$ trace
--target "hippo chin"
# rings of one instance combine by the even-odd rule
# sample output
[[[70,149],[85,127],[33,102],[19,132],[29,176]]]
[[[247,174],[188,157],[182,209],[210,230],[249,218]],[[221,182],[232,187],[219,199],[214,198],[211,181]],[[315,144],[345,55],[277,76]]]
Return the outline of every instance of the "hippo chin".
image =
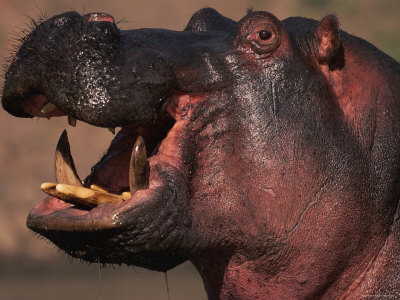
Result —
[[[65,131],[57,146],[55,159],[57,183],[43,183],[42,190],[50,195],[32,210],[26,226],[47,238],[70,255],[89,261],[135,265],[164,272],[190,259],[200,272],[210,299],[290,299],[386,297],[400,298],[400,247],[398,206],[400,191],[400,64],[363,40],[340,31],[336,17],[331,14],[319,21],[296,17],[281,21],[267,12],[250,12],[237,23],[208,7],[195,13],[183,32],[155,29],[119,30],[111,16],[101,13],[82,15],[70,12],[55,16],[39,24],[24,40],[6,74],[2,103],[5,110],[18,117],[46,117],[67,116],[72,126],[78,120],[106,128],[121,127],[107,151],[85,180],[81,181],[75,169]]]

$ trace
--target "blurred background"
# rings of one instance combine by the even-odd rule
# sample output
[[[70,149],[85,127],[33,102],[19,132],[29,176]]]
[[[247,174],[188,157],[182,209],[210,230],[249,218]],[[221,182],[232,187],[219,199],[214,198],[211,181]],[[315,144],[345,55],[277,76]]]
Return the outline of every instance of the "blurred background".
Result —
[[[167,272],[169,292],[168,296],[165,274],[132,267],[101,268],[68,258],[48,242],[31,233],[25,226],[25,219],[30,209],[44,197],[39,187],[42,182],[53,180],[53,155],[58,138],[63,129],[67,127],[77,169],[83,179],[89,172],[90,168],[107,148],[113,136],[107,130],[93,127],[78,121],[77,128],[68,127],[66,118],[47,120],[13,118],[0,109],[0,299],[158,299],[207,299],[200,277],[189,262]],[[256,10],[267,10],[282,19],[292,16],[303,16],[319,19],[332,12],[339,17],[342,29],[369,41],[400,62],[400,1],[396,0],[334,0],[240,0],[195,0],[149,0],[145,1],[125,0],[34,0],[0,0],[0,63],[5,66],[18,36],[21,31],[28,28],[29,17],[35,18],[44,13],[50,16],[69,10],[75,10],[81,13],[96,12],[106,12],[123,21],[119,26],[125,29],[144,27],[158,27],[182,31],[193,12],[207,6],[215,8],[222,14],[238,21],[250,7]],[[0,79],[1,89],[4,76],[2,72]]]

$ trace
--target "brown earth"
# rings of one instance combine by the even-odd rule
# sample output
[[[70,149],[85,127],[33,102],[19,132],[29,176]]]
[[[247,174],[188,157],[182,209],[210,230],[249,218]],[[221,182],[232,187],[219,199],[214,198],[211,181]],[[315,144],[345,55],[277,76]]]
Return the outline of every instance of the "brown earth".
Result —
[[[67,126],[65,118],[47,121],[35,119],[24,120],[13,118],[0,109],[0,299],[92,299],[98,298],[98,267],[85,265],[75,261],[70,264],[65,255],[59,254],[54,246],[37,237],[25,228],[25,219],[28,211],[44,196],[39,187],[42,182],[51,181],[54,177],[52,168],[54,151],[60,132]],[[199,1],[189,0],[157,0],[143,1],[121,0],[108,1],[102,0],[38,0],[34,1],[16,0],[0,0],[0,62],[5,65],[22,30],[27,28],[28,16],[35,18],[45,12],[49,16],[69,10],[81,12],[103,11],[111,14],[118,20],[125,20],[120,26],[124,29],[142,27],[159,27],[180,30],[184,27],[190,17],[197,9],[208,6],[216,8],[223,14],[236,20],[243,16],[248,8],[270,11],[280,18],[298,15],[321,19],[325,14],[334,13],[338,15],[343,29],[368,40],[398,60],[400,60],[400,3],[396,0],[359,0],[355,1],[305,0],[300,1],[288,0],[283,1],[251,0],[240,1],[236,0]],[[101,299],[168,299],[164,274],[139,269],[135,271],[138,279],[134,279],[132,268],[124,268],[116,267],[117,270],[101,269]],[[77,128],[68,127],[72,150],[81,177],[85,177],[91,167],[106,149],[112,138],[108,131],[78,122]],[[168,272],[169,287],[171,299],[206,299],[200,277],[189,263]]]

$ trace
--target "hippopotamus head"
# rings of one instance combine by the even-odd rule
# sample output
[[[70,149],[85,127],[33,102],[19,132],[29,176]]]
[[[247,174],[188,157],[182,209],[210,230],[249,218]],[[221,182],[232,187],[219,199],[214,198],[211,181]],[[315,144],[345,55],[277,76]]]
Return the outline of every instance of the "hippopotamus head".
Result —
[[[213,299],[258,299],[334,297],[350,297],[373,292],[400,293],[398,279],[399,263],[389,261],[400,253],[397,208],[400,192],[400,68],[398,63],[361,39],[340,31],[337,18],[330,14],[319,22],[303,18],[291,18],[281,21],[269,13],[249,11],[238,23],[208,8],[195,13],[183,31],[155,29],[120,30],[110,15],[97,13],[82,16],[74,12],[62,13],[39,24],[24,39],[6,74],[2,103],[5,110],[18,117],[46,117],[67,116],[72,126],[78,120],[97,126],[112,128],[121,127],[107,151],[83,182],[75,170],[66,133],[62,134],[56,150],[55,162],[57,183],[44,183],[41,188],[50,195],[32,210],[27,221],[27,226],[50,240],[70,255],[89,261],[135,265],[163,272],[187,260],[193,261],[203,278],[209,297]]]

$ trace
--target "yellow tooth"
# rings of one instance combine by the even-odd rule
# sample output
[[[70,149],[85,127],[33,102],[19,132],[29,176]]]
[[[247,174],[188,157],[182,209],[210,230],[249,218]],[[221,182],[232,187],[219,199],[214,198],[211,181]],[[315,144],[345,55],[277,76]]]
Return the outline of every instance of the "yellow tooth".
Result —
[[[42,183],[41,186],[42,191],[48,190],[52,188],[56,188],[54,187],[58,184],[54,183],[50,183],[46,182],[47,183]]]
[[[57,183],[50,183],[46,182],[41,184],[41,190],[46,193],[52,196],[58,198],[54,195],[57,193],[56,188]]]
[[[115,203],[117,204],[123,202],[122,196],[106,192],[102,192],[82,187],[80,187],[64,184],[46,183],[42,183],[41,187],[44,192],[54,197],[62,200],[69,203],[93,207],[97,206],[102,203]]]
[[[71,153],[70,148],[68,137],[66,130],[65,129],[59,139],[56,149],[55,156],[55,171],[57,183],[61,183],[66,184],[78,186],[83,186],[81,181],[77,173]]]
[[[130,192],[123,192],[121,195],[123,200],[125,201],[130,199],[132,197]]]
[[[70,185],[64,184],[57,184],[56,186],[56,190],[61,193],[75,196],[79,198],[87,198],[92,196],[96,193],[94,192],[96,191],[82,187],[78,187]]]
[[[49,102],[47,102],[41,109],[41,113],[46,114],[51,112],[57,109],[57,108],[53,103]]]
[[[90,189],[96,190],[97,191],[106,192],[108,191],[104,189],[99,186],[92,184],[94,185],[90,185]]]
[[[76,125],[77,119],[69,115],[68,118],[68,122],[70,126],[75,127],[76,127]]]

